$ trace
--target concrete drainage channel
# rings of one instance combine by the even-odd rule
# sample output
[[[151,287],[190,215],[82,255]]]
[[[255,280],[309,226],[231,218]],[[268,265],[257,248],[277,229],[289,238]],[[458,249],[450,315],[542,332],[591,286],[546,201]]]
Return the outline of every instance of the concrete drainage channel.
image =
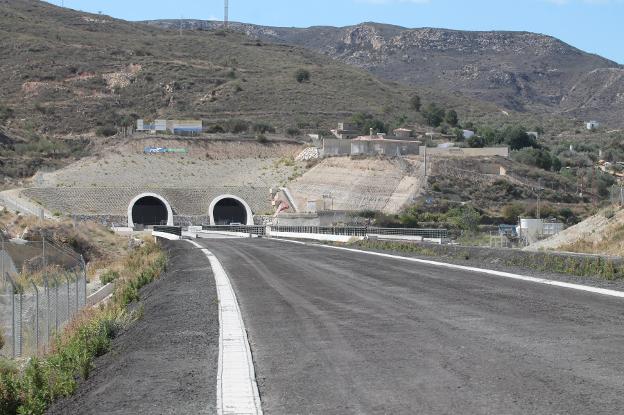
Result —
[[[209,251],[194,241],[189,241],[195,247],[201,249],[208,259],[212,268],[215,279],[219,304],[219,351],[217,385],[217,408],[218,414],[262,414],[262,410],[251,352],[244,324],[236,296],[226,273],[218,259]]]

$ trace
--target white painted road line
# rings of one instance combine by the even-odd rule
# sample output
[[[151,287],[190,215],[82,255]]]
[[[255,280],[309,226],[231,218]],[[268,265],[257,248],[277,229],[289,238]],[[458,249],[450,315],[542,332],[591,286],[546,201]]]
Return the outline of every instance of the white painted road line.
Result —
[[[219,313],[220,331],[217,388],[217,411],[219,415],[234,414],[240,415],[245,414],[261,415],[262,411],[251,352],[244,324],[236,296],[226,273],[218,259],[209,251],[193,240],[188,242],[203,251],[210,263],[215,279],[219,303]]]
[[[565,288],[613,297],[624,298],[624,292],[601,288],[540,278],[527,276],[505,272],[466,266],[402,256],[362,250],[350,248],[318,244],[309,244],[315,246],[376,256],[407,261],[453,269],[479,273],[518,280]],[[283,239],[273,238],[270,240],[300,244],[308,244],[298,241],[294,241]]]

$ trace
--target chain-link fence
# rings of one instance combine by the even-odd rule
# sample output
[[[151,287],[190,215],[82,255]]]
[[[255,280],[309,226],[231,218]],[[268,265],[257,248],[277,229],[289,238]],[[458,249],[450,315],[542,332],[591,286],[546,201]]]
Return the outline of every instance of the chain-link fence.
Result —
[[[87,303],[87,283],[84,260],[78,254],[44,239],[40,241],[24,241],[14,242],[3,240],[0,258],[2,273],[0,280],[0,328],[5,344],[0,353],[11,358],[33,356],[44,350],[55,336]]]

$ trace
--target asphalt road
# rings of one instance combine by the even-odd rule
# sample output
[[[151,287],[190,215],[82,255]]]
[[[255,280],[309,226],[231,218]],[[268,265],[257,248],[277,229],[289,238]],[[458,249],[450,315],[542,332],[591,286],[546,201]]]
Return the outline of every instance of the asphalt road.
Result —
[[[236,291],[250,339],[264,412],[270,414],[605,414],[621,413],[624,407],[624,301],[613,298],[566,289],[349,252],[265,240],[227,239],[199,241],[219,257]]]
[[[124,414],[154,415],[161,414],[216,414],[216,388],[219,333],[218,306],[214,278],[206,256],[186,242],[175,243],[164,241],[169,255],[168,271],[158,280],[141,290],[143,317],[113,341],[111,352],[96,360],[96,367],[87,381],[80,382],[76,394],[53,405],[47,414]]]

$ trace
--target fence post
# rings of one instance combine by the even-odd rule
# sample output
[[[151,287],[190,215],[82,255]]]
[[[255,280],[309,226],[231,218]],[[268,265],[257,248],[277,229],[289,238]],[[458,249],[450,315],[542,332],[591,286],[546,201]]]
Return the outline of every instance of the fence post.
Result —
[[[81,254],[80,256],[81,260],[81,264],[82,268],[84,281],[83,286],[83,294],[84,294],[83,298],[84,302],[83,305],[87,305],[87,277],[86,264],[83,255]]]
[[[75,310],[76,314],[78,312],[79,304],[79,273],[76,273],[75,276]]]
[[[36,301],[35,308],[35,335],[36,347],[35,352],[37,356],[39,352],[39,293],[38,289],[36,285],[32,280],[31,283],[35,291],[35,297]]]
[[[58,333],[58,328],[59,323],[58,318],[58,313],[59,309],[58,304],[58,291],[59,289],[58,284],[59,286],[58,281],[56,277],[53,277],[55,285],[55,333]]]
[[[46,345],[49,344],[50,336],[51,311],[50,300],[50,289],[49,284],[47,276],[44,280],[44,284],[46,295],[46,306],[47,310],[46,327]]]
[[[5,275],[7,279],[11,285],[11,313],[12,317],[11,321],[12,339],[12,357],[15,358],[16,356],[16,329],[15,306],[15,297],[16,287],[13,281],[7,272]]]
[[[68,274],[65,274],[65,278],[67,286],[67,320],[69,320],[71,316],[70,305],[71,305],[70,298],[70,280]]]
[[[18,356],[20,357],[22,356],[23,338],[23,295],[21,291],[20,290],[19,297],[19,331],[18,335],[19,343],[19,352]]]

